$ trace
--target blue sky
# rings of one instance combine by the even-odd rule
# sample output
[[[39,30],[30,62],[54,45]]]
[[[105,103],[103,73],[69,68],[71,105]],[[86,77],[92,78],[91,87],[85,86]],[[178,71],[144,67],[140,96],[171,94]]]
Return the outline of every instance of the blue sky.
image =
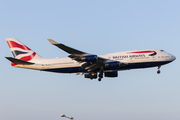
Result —
[[[112,119],[117,120],[172,120],[180,120],[180,94],[179,68],[180,64],[179,60],[180,28],[180,18],[179,14],[180,8],[180,0],[129,0],[125,1],[111,0],[94,0],[88,1],[78,0],[74,1],[70,0],[33,0],[29,1],[21,0],[16,1],[12,0],[0,0],[0,38],[1,50],[0,55],[1,59],[0,80],[0,120],[7,120],[61,120],[66,119],[59,117],[62,113],[73,117],[78,120],[108,120]],[[50,38],[67,45],[89,53],[99,54],[103,54],[121,51],[141,49],[155,49],[153,48],[163,49],[177,57],[176,61],[167,65],[161,67],[161,75],[157,75],[157,68],[153,68],[125,71],[121,71],[118,78],[103,78],[102,82],[88,80],[81,76],[75,76],[75,74],[61,74],[44,72],[10,67],[10,62],[3,57],[12,55],[4,38],[15,37],[42,56],[46,58],[61,57],[66,57],[69,55],[52,45],[46,40]]]

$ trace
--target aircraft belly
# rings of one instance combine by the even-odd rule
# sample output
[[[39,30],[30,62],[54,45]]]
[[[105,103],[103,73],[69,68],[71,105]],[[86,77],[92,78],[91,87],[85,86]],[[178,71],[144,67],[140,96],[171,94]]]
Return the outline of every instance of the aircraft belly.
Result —
[[[148,62],[134,63],[130,63],[126,66],[124,66],[120,67],[120,70],[134,69],[143,68],[154,67],[159,66],[170,63],[171,62],[173,61],[158,61],[156,62]]]
[[[45,71],[52,72],[63,73],[71,73],[84,72],[88,72],[82,67],[67,67],[65,68],[57,68],[45,69],[41,71]]]
[[[42,70],[42,66],[30,65],[22,65],[19,64],[14,66],[15,67],[24,68],[28,69],[41,70]]]
[[[129,63],[128,65],[120,67],[121,68],[115,69],[103,69],[106,71],[110,70],[114,71],[118,70],[116,71],[123,70],[133,69],[144,68],[153,67],[162,65],[172,62],[170,61],[160,61],[158,62],[152,62],[136,63]],[[87,72],[87,70],[86,70],[82,67],[68,67],[64,68],[57,68],[43,69],[42,71],[56,72],[59,73],[72,73],[83,72]],[[98,70],[97,70],[93,72],[98,72]]]
[[[17,67],[31,69],[46,71],[52,72],[63,73],[73,73],[82,72],[86,73],[87,71],[87,70],[80,66],[72,66],[74,67],[70,66],[62,67],[63,66],[59,67],[54,67],[50,66],[52,67],[45,66],[47,67],[43,66],[45,67],[34,65],[18,65],[13,67]],[[129,64],[125,66],[121,66],[120,68],[112,69],[104,69],[104,71],[114,71],[127,70],[132,69],[145,68],[159,66],[172,62],[173,61],[157,61],[155,62],[143,62],[129,63]],[[99,69],[95,70],[97,71],[92,71],[95,72],[99,72]]]

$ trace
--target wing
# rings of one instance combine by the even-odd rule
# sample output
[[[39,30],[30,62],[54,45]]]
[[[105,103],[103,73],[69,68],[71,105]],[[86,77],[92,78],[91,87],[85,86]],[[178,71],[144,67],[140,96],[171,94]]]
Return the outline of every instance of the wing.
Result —
[[[108,59],[97,56],[98,55],[91,54],[77,50],[77,49],[72,48],[60,43],[58,43],[55,41],[51,39],[48,39],[50,43],[56,46],[66,52],[70,54],[68,57],[69,57],[73,60],[75,60],[80,63],[83,63],[82,66],[84,68],[89,72],[92,72],[98,70],[104,69],[105,67],[112,66],[120,66],[118,67],[123,66],[128,64],[126,63],[121,62]]]
[[[51,39],[48,39],[49,42],[54,45],[68,53],[74,55],[81,55],[86,54],[86,53],[72,48],[60,43],[58,43],[55,41]]]

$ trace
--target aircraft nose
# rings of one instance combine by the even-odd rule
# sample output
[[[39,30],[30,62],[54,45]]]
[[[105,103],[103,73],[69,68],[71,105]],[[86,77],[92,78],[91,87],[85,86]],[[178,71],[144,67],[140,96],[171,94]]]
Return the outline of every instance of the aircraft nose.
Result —
[[[173,62],[176,58],[174,55],[171,55],[171,59]]]

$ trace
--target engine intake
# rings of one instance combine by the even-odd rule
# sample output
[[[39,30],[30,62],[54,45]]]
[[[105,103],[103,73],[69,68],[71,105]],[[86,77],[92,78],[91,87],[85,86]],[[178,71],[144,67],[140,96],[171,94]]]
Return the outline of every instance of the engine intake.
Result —
[[[97,60],[97,55],[89,55],[81,57],[81,60],[87,62],[96,62]]]
[[[112,71],[114,72],[107,72],[103,73],[105,74],[105,77],[118,77],[118,72],[116,71]]]

